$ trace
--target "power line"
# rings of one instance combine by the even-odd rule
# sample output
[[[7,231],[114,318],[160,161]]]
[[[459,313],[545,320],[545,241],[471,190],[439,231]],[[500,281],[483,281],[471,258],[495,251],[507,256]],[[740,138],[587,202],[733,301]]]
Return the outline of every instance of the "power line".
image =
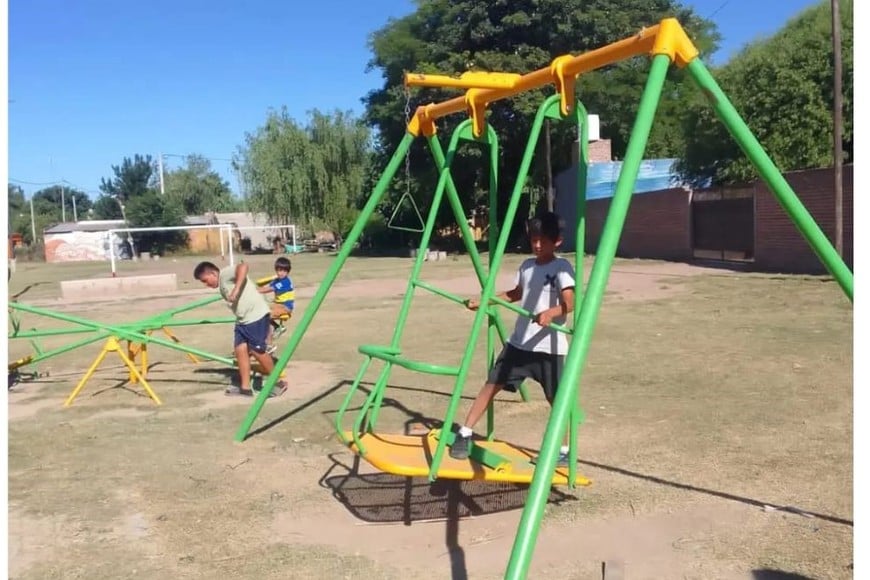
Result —
[[[731,0],[725,0],[720,6],[713,11],[710,15],[705,18],[707,19],[711,19],[729,4]]]
[[[60,185],[63,181],[41,182],[34,182],[22,180],[15,179],[10,177],[8,181],[22,184],[43,186],[44,185]]]
[[[186,155],[166,153],[161,154],[165,157],[176,157],[185,159],[189,157],[194,156],[200,157],[207,160],[213,161],[217,161],[232,162],[233,159],[222,158],[208,157],[202,155],[196,154],[190,154]]]

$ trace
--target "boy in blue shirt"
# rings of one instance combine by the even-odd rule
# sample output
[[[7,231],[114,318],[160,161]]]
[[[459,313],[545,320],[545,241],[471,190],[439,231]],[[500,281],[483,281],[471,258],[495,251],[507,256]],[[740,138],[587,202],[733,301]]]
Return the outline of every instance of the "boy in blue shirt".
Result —
[[[292,316],[295,300],[295,290],[289,274],[291,269],[291,261],[284,257],[278,257],[274,263],[275,277],[268,284],[261,287],[258,291],[263,294],[274,293],[274,302],[270,304],[270,312],[273,323],[270,327],[267,340],[270,354],[275,351],[275,347],[272,343],[274,328],[274,320],[284,316]]]

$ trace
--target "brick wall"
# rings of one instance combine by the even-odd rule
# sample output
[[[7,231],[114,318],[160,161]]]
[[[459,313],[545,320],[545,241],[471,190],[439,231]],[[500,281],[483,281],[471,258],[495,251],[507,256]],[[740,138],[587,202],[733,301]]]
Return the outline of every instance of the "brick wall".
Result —
[[[689,259],[692,254],[690,234],[690,199],[689,192],[680,188],[676,188],[633,195],[617,252],[620,257],[683,260]],[[599,199],[587,201],[586,252],[595,254],[610,206],[611,199]]]
[[[608,162],[612,161],[611,143],[611,139],[603,139],[589,142],[588,148],[589,162],[593,163]],[[572,147],[572,162],[575,166],[578,162],[579,156],[579,141],[575,140]]]
[[[755,186],[755,263],[759,268],[784,272],[803,273],[822,273],[826,270],[807,242],[763,182],[759,181]],[[787,173],[784,175],[787,181],[828,238],[834,243],[835,213],[832,168]],[[843,239],[844,259],[851,269],[853,261],[853,165],[843,167]]]

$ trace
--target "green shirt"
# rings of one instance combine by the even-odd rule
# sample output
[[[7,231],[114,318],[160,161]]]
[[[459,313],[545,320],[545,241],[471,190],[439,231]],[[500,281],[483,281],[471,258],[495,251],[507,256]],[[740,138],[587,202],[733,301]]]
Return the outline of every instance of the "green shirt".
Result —
[[[270,314],[269,306],[263,296],[257,292],[256,284],[247,276],[239,296],[235,302],[229,305],[240,324],[251,324]],[[219,279],[219,290],[222,297],[226,300],[234,288],[236,281],[235,266],[228,266],[220,270]]]

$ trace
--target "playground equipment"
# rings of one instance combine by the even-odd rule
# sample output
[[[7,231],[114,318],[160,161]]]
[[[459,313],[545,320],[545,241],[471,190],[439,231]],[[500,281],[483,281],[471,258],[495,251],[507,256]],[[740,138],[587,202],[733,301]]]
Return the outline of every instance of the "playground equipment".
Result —
[[[484,119],[489,103],[552,84],[558,92],[539,108],[504,221],[512,223],[540,126],[539,119],[552,113],[553,103],[558,104],[558,118],[567,120],[580,109],[574,93],[577,75],[636,56],[649,54],[652,63],[587,286],[578,294],[571,342],[558,392],[550,415],[505,578],[526,577],[549,490],[553,482],[561,435],[569,428],[576,430],[579,382],[656,109],[670,63],[686,68],[722,121],[851,302],[853,295],[853,275],[698,57],[698,52],[676,19],[666,19],[634,36],[578,56],[566,55],[554,59],[551,65],[525,75],[498,73],[468,73],[459,79],[421,74],[406,74],[407,86],[450,86],[468,89],[464,96],[417,108],[404,136],[345,242],[289,340],[276,365],[237,432],[236,440],[244,440],[276,381],[301,340],[415,137],[426,136],[441,175],[432,205],[437,206],[445,189],[482,287],[481,304],[491,304],[496,278],[506,244],[509,227],[490,232],[491,249],[488,273],[484,271],[473,245],[449,172],[456,140],[464,138],[494,146],[494,134]],[[466,350],[459,367],[444,367],[403,359],[397,345],[407,308],[404,302],[392,344],[387,347],[360,346],[360,352],[367,357],[355,385],[373,357],[417,371],[456,376],[456,388],[445,418],[445,433],[430,433],[434,441],[398,441],[398,445],[410,444],[424,456],[429,477],[465,477],[467,472],[440,471],[438,462],[445,446],[450,445],[450,429],[458,393],[462,391],[481,326],[488,320],[490,332],[500,324],[493,308],[480,308],[476,314]],[[341,430],[342,438],[365,459],[378,458],[383,447],[396,443],[394,436],[376,436],[373,430],[383,392],[376,387],[366,401],[368,416],[358,417],[348,443],[348,434]],[[436,136],[436,121],[445,116],[466,110],[472,118],[455,131],[446,159]],[[419,472],[419,456],[399,456],[394,445],[387,454],[388,461],[375,463],[380,468],[413,475]],[[409,283],[409,296],[417,286],[455,301],[461,300],[416,279],[419,265],[416,261]],[[584,179],[578,181],[578,242],[584,239]],[[433,221],[431,210],[421,238],[421,256],[430,237]],[[581,155],[581,177],[586,164],[586,155]],[[517,466],[516,459],[505,454],[506,461]],[[496,171],[494,163],[490,168],[492,184]]]
[[[21,373],[19,369],[100,341],[105,341],[103,348],[66,400],[63,406],[70,406],[102,362],[111,353],[115,353],[129,370],[129,383],[140,384],[152,400],[158,405],[162,403],[147,381],[148,359],[148,344],[155,344],[183,352],[196,364],[200,358],[220,362],[229,366],[235,366],[235,360],[184,345],[169,329],[173,327],[236,322],[234,317],[175,319],[176,315],[219,301],[221,296],[210,296],[200,300],[133,322],[110,325],[75,316],[13,302],[9,303],[12,330],[8,339],[30,338],[36,353],[11,363],[8,367],[11,385],[13,375]],[[70,328],[21,330],[21,321],[11,311],[26,312],[78,325]],[[43,350],[38,342],[38,338],[74,334],[88,334],[91,335],[68,345],[47,351]],[[161,331],[168,340],[153,336],[156,331]],[[120,344],[127,341],[126,353]]]

